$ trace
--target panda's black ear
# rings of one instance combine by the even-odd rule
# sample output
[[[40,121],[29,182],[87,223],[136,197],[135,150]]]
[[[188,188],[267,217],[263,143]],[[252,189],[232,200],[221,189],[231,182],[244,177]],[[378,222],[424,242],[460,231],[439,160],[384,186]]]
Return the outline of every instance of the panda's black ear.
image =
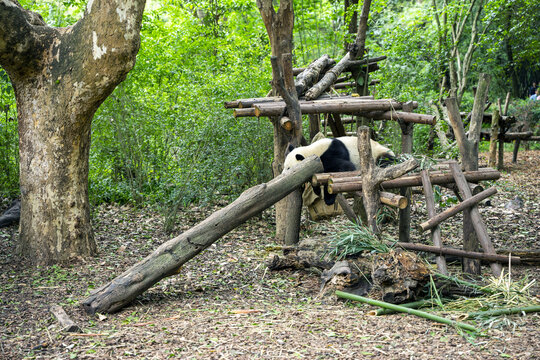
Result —
[[[304,156],[300,154],[296,154],[296,160],[301,161],[305,159],[305,158]]]
[[[284,156],[287,157],[287,155],[295,149],[295,148],[290,142],[287,148],[286,148]]]

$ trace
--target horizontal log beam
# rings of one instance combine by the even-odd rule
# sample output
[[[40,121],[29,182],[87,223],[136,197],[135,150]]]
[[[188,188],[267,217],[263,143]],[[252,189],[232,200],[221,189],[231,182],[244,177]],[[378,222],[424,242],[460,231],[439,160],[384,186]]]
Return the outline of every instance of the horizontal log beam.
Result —
[[[427,221],[420,224],[419,227],[421,231],[425,231],[433,228],[438,225],[445,220],[453,216],[467,208],[471,207],[477,204],[481,201],[497,193],[497,189],[493,187],[485,190],[475,195],[470,198],[464,200],[460,203],[447,209],[431,218]]]
[[[342,193],[340,192],[360,191],[362,188],[362,183],[360,182],[358,177],[354,178],[344,178],[328,179],[328,192],[332,194]],[[407,187],[420,186],[423,184],[422,183],[420,175],[410,175],[391,180],[385,181],[381,184],[382,188],[386,190],[387,189]],[[500,173],[495,170],[491,171],[473,171],[465,172],[464,175],[468,182],[475,182],[489,180],[495,180],[500,178]],[[436,185],[454,183],[455,181],[452,175],[447,173],[440,174],[432,173],[430,176],[431,184]]]
[[[394,109],[403,109],[403,103],[397,101],[384,99],[382,100],[368,100],[362,99],[354,100],[352,98],[345,100],[330,100],[300,101],[300,107],[302,114],[317,114],[322,113],[345,114],[356,114],[360,112],[375,111],[386,111]],[[285,103],[260,103],[254,105],[256,117],[265,116],[269,117],[282,115],[286,107]],[[418,106],[418,102],[413,102],[413,108]]]
[[[481,253],[479,252],[471,252],[457,249],[440,247],[414,243],[407,243],[399,242],[396,244],[406,250],[428,252],[440,255],[450,255],[468,258],[478,259],[493,262],[499,262],[507,265],[510,258],[511,264],[518,264],[522,261],[519,257],[515,256],[511,256],[511,257],[503,255]]]
[[[396,194],[388,192],[384,192],[382,191],[379,193],[380,197],[380,202],[386,205],[387,205],[401,209],[403,209],[407,206],[408,202],[407,197]]]
[[[242,117],[256,117],[254,108],[238,108],[233,110],[233,115],[235,118]]]

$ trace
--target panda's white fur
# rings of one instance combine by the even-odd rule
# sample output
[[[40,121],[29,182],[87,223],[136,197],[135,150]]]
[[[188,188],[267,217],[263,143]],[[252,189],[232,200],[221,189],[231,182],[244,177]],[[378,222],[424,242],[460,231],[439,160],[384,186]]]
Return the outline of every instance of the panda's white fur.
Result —
[[[360,165],[357,140],[358,141],[357,137],[347,136],[349,137],[341,137],[333,139],[329,138],[325,138],[317,141],[309,145],[292,149],[285,158],[284,165],[284,169],[289,169],[305,158],[312,155],[316,155],[320,157],[326,152],[332,143],[332,141],[338,140],[344,145],[348,152],[350,160],[356,169],[359,169]],[[392,150],[371,139],[372,158],[376,161],[382,157],[394,157],[395,155]]]
[[[357,137],[341,137],[333,139],[322,139],[315,142],[310,145],[296,148],[289,148],[289,152],[284,161],[284,169],[289,169],[307,157],[313,155],[317,155],[321,160],[325,172],[338,172],[358,170],[360,167],[360,163],[357,142]],[[372,155],[375,162],[382,158],[385,160],[392,160],[395,155],[391,150],[375,141],[371,140],[371,145]],[[324,195],[324,200],[327,205],[332,205],[335,201],[337,195],[328,193],[327,185],[323,185]],[[320,195],[320,189],[313,188],[316,194]]]

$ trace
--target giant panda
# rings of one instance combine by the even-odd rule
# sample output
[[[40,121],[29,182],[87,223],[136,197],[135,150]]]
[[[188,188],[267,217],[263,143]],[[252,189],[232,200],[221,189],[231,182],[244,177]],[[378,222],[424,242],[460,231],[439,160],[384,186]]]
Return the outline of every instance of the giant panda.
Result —
[[[341,172],[358,170],[360,167],[360,163],[358,150],[357,137],[341,137],[332,139],[326,138],[317,141],[309,145],[296,148],[289,144],[284,164],[285,171],[311,155],[317,155],[321,160],[325,172]],[[395,154],[388,148],[371,139],[371,145],[372,155],[375,163],[383,167],[387,166],[393,162],[395,158]],[[335,201],[336,195],[328,193],[326,184],[324,187],[324,200],[327,205],[332,205]]]

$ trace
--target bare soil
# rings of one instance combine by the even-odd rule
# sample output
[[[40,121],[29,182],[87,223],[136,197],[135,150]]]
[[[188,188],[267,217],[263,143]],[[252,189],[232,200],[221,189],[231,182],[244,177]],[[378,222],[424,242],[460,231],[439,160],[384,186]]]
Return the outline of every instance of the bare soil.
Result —
[[[320,284],[318,274],[304,271],[268,271],[265,261],[280,248],[273,238],[274,226],[272,212],[268,210],[224,237],[206,251],[186,264],[180,274],[163,280],[137,299],[131,306],[116,314],[87,316],[78,304],[95,288],[109,281],[171,237],[163,232],[164,218],[154,210],[104,204],[93,212],[93,225],[100,252],[99,256],[68,265],[34,268],[16,254],[17,226],[0,229],[0,359],[279,359],[301,358],[318,359],[540,359],[540,313],[508,316],[507,326],[486,329],[482,335],[472,336],[460,333],[457,329],[412,316],[399,314],[375,317],[368,314],[372,307],[355,305],[330,297],[318,297]],[[495,185],[499,191],[491,200],[491,206],[483,205],[480,209],[495,247],[513,249],[540,249],[540,151],[522,151],[517,164],[509,164],[511,153],[506,154],[507,168]],[[174,234],[178,234],[205,218],[223,203],[211,208],[192,208],[181,209]],[[52,304],[60,304],[84,332],[77,334],[66,334],[47,309]],[[326,235],[344,222],[344,217],[316,224],[304,220],[302,237]],[[441,227],[444,244],[459,246],[461,233],[459,216]],[[512,267],[512,276],[540,280],[540,267]],[[427,218],[419,194],[413,206],[414,222],[421,222]],[[522,197],[525,206],[517,210],[505,209],[505,204],[516,196]],[[413,241],[428,243],[428,236],[412,229]],[[538,304],[539,289],[536,284],[532,290]],[[461,314],[445,312],[444,316],[456,318]],[[6,198],[0,205],[0,211],[8,205]],[[489,267],[483,267],[484,275],[489,277]],[[392,233],[395,227],[389,226],[387,232]]]

